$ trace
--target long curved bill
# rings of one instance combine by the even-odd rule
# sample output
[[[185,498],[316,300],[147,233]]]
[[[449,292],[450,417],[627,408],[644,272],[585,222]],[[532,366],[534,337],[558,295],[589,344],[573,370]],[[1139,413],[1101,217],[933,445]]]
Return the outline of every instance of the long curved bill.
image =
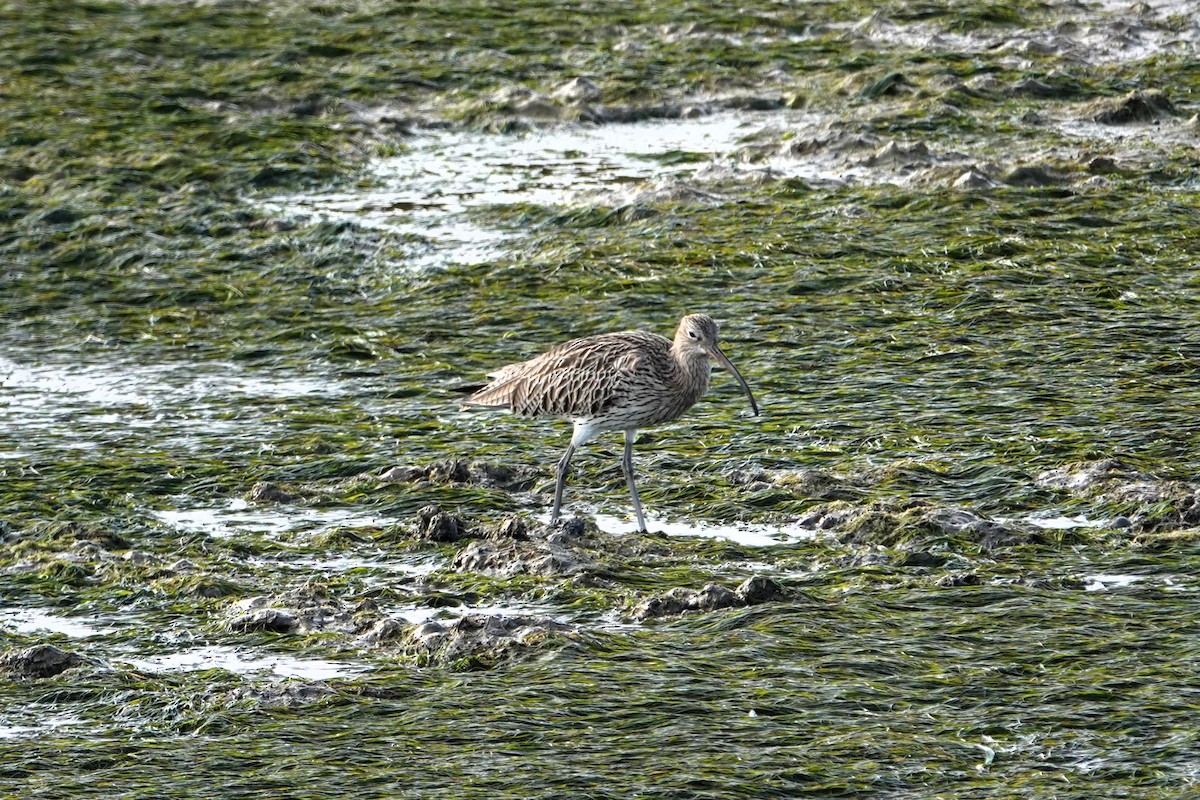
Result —
[[[713,345],[709,351],[710,356],[714,359],[727,371],[733,375],[740,384],[749,399],[755,417],[759,415],[759,410],[750,388],[744,378],[733,364],[717,346]]]

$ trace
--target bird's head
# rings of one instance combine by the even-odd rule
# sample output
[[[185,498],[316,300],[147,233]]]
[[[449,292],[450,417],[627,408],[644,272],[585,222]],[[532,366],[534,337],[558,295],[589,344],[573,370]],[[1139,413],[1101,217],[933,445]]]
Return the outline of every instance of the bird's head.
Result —
[[[719,326],[710,316],[703,314],[690,314],[683,317],[677,329],[673,346],[676,352],[685,359],[711,359],[736,378],[748,397],[754,414],[758,416],[759,410],[749,387],[740,373],[719,347]]]

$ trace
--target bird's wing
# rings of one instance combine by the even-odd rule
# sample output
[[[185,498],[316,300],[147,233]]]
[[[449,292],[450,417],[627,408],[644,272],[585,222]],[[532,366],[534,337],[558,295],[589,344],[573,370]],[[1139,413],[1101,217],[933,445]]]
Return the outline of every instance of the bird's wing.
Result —
[[[647,347],[670,347],[667,340],[636,332],[627,332],[588,337],[564,343],[531,360],[503,367],[495,373],[493,382],[469,398],[464,406],[506,408],[522,416],[587,417],[601,413],[612,404],[645,356]]]

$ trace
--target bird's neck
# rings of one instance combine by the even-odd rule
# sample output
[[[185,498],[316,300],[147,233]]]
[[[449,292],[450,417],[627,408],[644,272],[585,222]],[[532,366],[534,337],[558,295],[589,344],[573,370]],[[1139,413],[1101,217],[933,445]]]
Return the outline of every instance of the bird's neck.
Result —
[[[689,395],[692,403],[698,400],[708,389],[711,372],[711,361],[706,355],[691,353],[682,353],[677,350],[673,353],[677,371],[674,377],[677,386],[681,393]]]

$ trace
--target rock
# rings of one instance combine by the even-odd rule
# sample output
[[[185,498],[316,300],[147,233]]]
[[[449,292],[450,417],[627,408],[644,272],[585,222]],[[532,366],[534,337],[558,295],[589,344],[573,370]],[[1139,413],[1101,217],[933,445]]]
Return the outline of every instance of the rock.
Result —
[[[787,596],[787,591],[778,583],[768,578],[757,575],[747,579],[735,589],[735,593],[747,605],[755,605],[767,602],[783,599]]]
[[[762,576],[752,576],[732,591],[716,583],[710,583],[699,590],[678,587],[643,600],[632,611],[633,618],[640,620],[677,615],[697,611],[710,611],[734,607],[742,607],[781,599],[787,596],[786,590],[776,582]]]
[[[1119,173],[1121,171],[1115,160],[1111,158],[1102,156],[1093,158],[1087,163],[1086,168],[1089,173],[1095,175],[1106,175]]]
[[[406,626],[397,620],[389,617],[379,620],[354,641],[361,646],[371,646],[378,645],[384,642],[394,640],[400,637],[404,634]]]
[[[276,596],[260,595],[233,602],[228,609],[226,627],[230,630],[242,632],[265,631],[280,633],[308,633],[318,631],[329,631],[354,634],[373,624],[379,613],[363,607],[353,607],[329,597],[324,586],[318,583],[308,583]]]
[[[1035,78],[1025,78],[1013,84],[1011,91],[1014,94],[1019,94],[1046,97],[1058,96],[1063,94],[1062,90]]]
[[[382,482],[404,482],[457,483],[501,488],[510,491],[521,491],[527,489],[537,478],[537,474],[524,467],[517,467],[478,460],[468,462],[460,459],[450,459],[425,465],[395,465],[373,478]]]
[[[34,680],[53,677],[71,668],[88,662],[85,658],[76,653],[63,650],[53,645],[44,644],[35,646],[22,650],[10,650],[0,655],[0,673],[14,679]]]
[[[892,140],[886,144],[863,162],[867,166],[875,167],[886,166],[896,168],[928,165],[932,163],[933,157],[927,146],[922,141],[904,145]]]
[[[1133,481],[1148,482],[1154,480],[1153,476],[1132,469],[1115,459],[1105,459],[1091,462],[1077,462],[1043,472],[1035,477],[1035,484],[1044,488],[1066,489],[1074,493],[1082,493],[1109,485],[1116,481],[1128,482]]]
[[[553,98],[561,102],[572,103],[579,103],[598,99],[602,93],[600,87],[591,79],[584,77],[576,77],[557,87],[551,94]]]
[[[1026,187],[1040,187],[1057,185],[1063,182],[1064,178],[1055,171],[1044,165],[1028,165],[1015,168],[1003,177],[1003,182],[1011,186]]]
[[[1001,523],[983,518],[973,512],[961,509],[945,508],[937,508],[924,515],[918,520],[918,524],[931,529],[938,533],[952,535],[960,538],[965,537],[986,549],[1018,544],[1028,541],[1030,536],[1026,533],[1015,530]],[[942,566],[940,563],[927,566]]]
[[[982,578],[977,574],[968,572],[951,574],[941,576],[934,584],[940,588],[953,588],[965,586],[974,586],[983,584]]]
[[[984,173],[973,169],[968,169],[952,182],[951,187],[959,189],[988,189],[998,187],[1001,183],[992,179]]]
[[[466,661],[465,666],[472,669],[488,668],[546,640],[555,634],[573,636],[578,634],[578,630],[572,626],[544,617],[519,615],[515,616],[480,614],[471,614],[447,624],[431,621],[415,627],[407,637],[406,649],[410,652],[431,657],[442,662]]]
[[[469,536],[465,523],[458,517],[447,513],[435,505],[429,505],[421,509],[418,513],[417,534],[420,539],[428,541],[445,543],[458,541]]]
[[[230,630],[243,632],[262,631],[280,633],[293,633],[299,628],[299,623],[295,615],[286,609],[276,608],[258,608],[239,615],[228,621],[227,626]]]
[[[282,490],[278,485],[268,482],[260,482],[255,484],[245,496],[246,501],[264,503],[290,503],[295,501],[296,497]]]
[[[496,575],[506,577],[522,574],[550,576],[571,575],[582,572],[592,564],[591,558],[580,552],[551,541],[532,541],[510,540],[487,542],[477,540],[470,543],[457,554],[451,566],[457,571]]]
[[[1170,99],[1162,91],[1152,90],[1150,91],[1134,91],[1119,99],[1104,99],[1090,105],[1087,115],[1092,121],[1104,124],[1117,125],[1143,122],[1151,122],[1176,115],[1177,111]]]
[[[945,564],[947,560],[946,556],[938,555],[926,550],[919,550],[905,553],[903,557],[898,561],[897,565],[901,567],[934,568],[939,567]]]
[[[529,539],[527,523],[521,518],[516,516],[508,516],[494,528],[488,531],[486,538],[497,540],[525,540]]]

